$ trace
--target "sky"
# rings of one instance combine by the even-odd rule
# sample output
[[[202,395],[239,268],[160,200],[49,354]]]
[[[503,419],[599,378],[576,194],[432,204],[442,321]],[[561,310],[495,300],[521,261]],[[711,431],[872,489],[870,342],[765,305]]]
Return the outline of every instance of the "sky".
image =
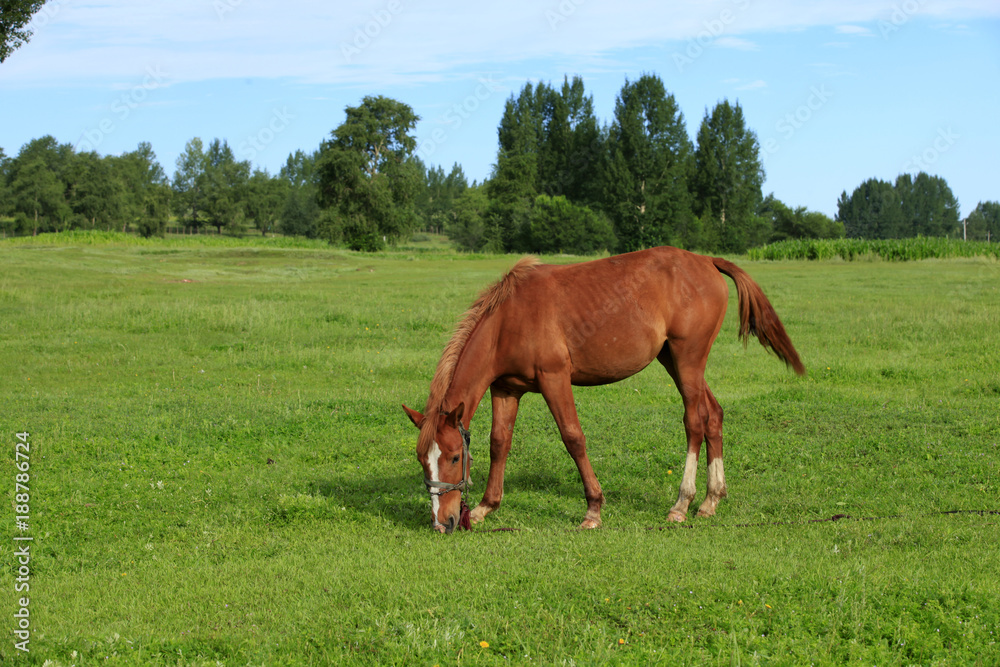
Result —
[[[621,85],[648,73],[658,74],[680,106],[693,141],[704,115],[723,99],[739,103],[759,141],[766,175],[764,190],[788,204],[835,215],[837,198],[872,177],[892,181],[901,173],[923,171],[947,179],[965,217],[979,201],[1000,200],[1000,4],[995,0],[675,0],[671,1],[521,0],[487,3],[423,0],[326,1],[194,0],[50,0],[33,19],[34,37],[0,65],[0,146],[10,158],[29,140],[49,135],[80,150],[119,155],[149,141],[168,176],[173,177],[178,156],[192,137],[226,139],[238,158],[275,174],[294,150],[314,151],[366,95],[384,95],[409,104],[421,118],[415,130],[420,158],[430,165],[461,165],[469,181],[487,179],[496,160],[498,126],[505,101],[529,82],[559,85],[565,77],[582,77],[600,123],[610,122]]]

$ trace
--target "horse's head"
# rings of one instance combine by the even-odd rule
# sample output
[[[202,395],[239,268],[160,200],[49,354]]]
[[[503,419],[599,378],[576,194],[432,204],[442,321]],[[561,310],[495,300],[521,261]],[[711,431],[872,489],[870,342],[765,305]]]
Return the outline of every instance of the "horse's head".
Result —
[[[443,533],[450,533],[458,526],[461,519],[463,504],[463,492],[471,483],[470,475],[472,459],[469,450],[469,433],[461,422],[465,404],[460,404],[451,411],[427,416],[403,406],[409,418],[420,431],[417,449],[417,457],[424,470],[425,484],[431,496],[433,528]]]

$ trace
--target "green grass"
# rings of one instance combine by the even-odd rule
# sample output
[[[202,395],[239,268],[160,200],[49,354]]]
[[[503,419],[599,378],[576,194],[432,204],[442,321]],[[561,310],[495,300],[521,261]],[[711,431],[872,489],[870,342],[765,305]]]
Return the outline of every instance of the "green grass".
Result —
[[[681,399],[658,366],[616,385],[576,391],[591,458],[607,497],[602,530],[577,532],[585,507],[578,475],[539,396],[526,396],[518,422],[502,507],[471,533],[435,534],[414,451],[416,434],[398,404],[422,406],[435,363],[453,324],[478,291],[514,260],[406,250],[369,257],[320,246],[277,247],[260,240],[122,242],[72,239],[0,243],[1,432],[7,444],[8,537],[0,542],[1,660],[38,664],[440,664],[880,664],[997,664],[1000,660],[1000,517],[948,510],[999,510],[1000,474],[1000,264],[988,258],[891,262],[737,262],[763,284],[811,373],[799,379],[754,343],[745,351],[737,341],[732,307],[709,364],[708,380],[726,411],[726,467],[730,494],[713,519],[666,527],[684,459]],[[14,651],[14,440],[17,432],[31,432],[31,653]],[[481,493],[488,457],[489,401],[473,422],[474,499]],[[811,523],[841,513],[855,519]]]

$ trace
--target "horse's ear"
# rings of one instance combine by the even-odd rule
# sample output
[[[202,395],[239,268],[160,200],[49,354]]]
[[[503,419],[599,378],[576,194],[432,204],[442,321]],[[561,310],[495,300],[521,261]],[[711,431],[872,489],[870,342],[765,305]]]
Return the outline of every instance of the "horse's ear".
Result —
[[[462,417],[464,413],[464,402],[462,402],[447,415],[445,422],[455,428]]]
[[[413,424],[419,429],[424,422],[425,418],[422,414],[403,405],[402,407]]]

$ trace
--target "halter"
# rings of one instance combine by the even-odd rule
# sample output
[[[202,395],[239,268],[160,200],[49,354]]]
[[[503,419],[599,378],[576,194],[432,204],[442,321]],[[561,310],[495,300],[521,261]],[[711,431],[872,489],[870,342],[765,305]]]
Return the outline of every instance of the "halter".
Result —
[[[471,463],[470,446],[471,436],[469,432],[459,420],[457,426],[463,440],[462,460],[463,478],[459,483],[455,484],[425,478],[424,482],[427,489],[431,496],[440,496],[451,491],[458,490],[462,492],[462,500],[465,501],[465,492],[467,488],[472,486],[469,468],[466,463],[467,458]],[[437,491],[431,490],[435,488],[440,490]]]

